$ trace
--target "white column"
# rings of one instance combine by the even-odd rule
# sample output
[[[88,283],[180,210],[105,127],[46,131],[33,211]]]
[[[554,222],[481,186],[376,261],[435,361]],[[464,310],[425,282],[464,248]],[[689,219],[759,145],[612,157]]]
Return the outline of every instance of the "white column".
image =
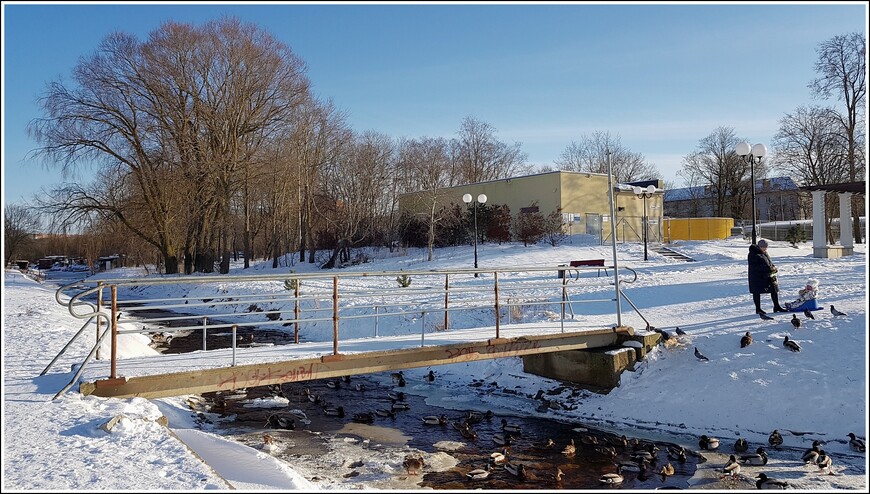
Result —
[[[814,257],[828,257],[822,252],[826,251],[826,245],[825,230],[826,222],[824,204],[825,191],[815,189],[812,193],[813,238]]]
[[[845,248],[853,249],[853,236],[851,220],[851,193],[839,193],[840,227],[840,244]]]

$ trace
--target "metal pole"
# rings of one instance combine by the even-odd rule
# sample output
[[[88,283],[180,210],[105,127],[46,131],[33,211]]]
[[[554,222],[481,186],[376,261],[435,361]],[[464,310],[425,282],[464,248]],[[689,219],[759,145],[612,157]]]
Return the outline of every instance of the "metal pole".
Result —
[[[448,305],[449,283],[449,274],[445,274],[445,282],[444,287],[445,291],[444,300],[444,329],[445,331],[449,329],[448,320]]]
[[[615,300],[617,313],[617,326],[622,326],[621,317],[621,291],[618,270],[618,262],[616,246],[615,231],[613,227],[613,219],[615,215],[613,183],[611,156],[610,148],[606,149],[608,172],[608,183],[610,207],[611,225],[612,232],[611,237],[612,251],[614,271],[614,281],[616,296]]]
[[[424,311],[422,312],[421,323],[421,347],[425,346],[425,324],[426,312]]]
[[[756,244],[756,240],[757,236],[756,231],[756,206],[755,187],[755,183],[754,164],[755,160],[753,156],[750,151],[748,157],[750,161],[751,177],[751,190],[752,224],[752,245]]]
[[[111,285],[111,312],[112,316],[111,325],[111,353],[110,376],[111,379],[116,379],[117,348],[117,337],[118,333],[117,322],[117,285]]]
[[[647,215],[647,195],[645,192],[643,195],[643,209],[644,207],[643,216],[643,230],[644,252],[644,260],[646,261],[648,260],[647,241],[648,218]]]
[[[374,307],[375,311],[375,335],[376,339],[379,335],[378,333],[379,329],[379,318],[378,316],[379,312],[379,308],[377,305]]]
[[[295,317],[294,330],[294,343],[299,344],[299,294],[301,281],[298,279],[296,279],[295,294],[294,319]]]
[[[203,317],[203,321],[202,340],[202,350],[205,351],[207,350],[206,338],[207,336],[207,317]]]
[[[476,270],[478,267],[478,258],[477,245],[478,237],[477,214],[477,201],[475,200],[473,208],[474,224],[474,266]],[[473,277],[478,277],[479,273],[475,272]]]
[[[497,271],[493,273],[494,277],[494,294],[495,298],[494,302],[495,310],[495,320],[496,338],[499,338],[500,328],[500,315],[499,298],[498,275]]]
[[[334,337],[333,346],[334,354],[337,355],[338,353],[338,277],[334,275],[333,282],[333,323]]]
[[[100,317],[96,317],[96,342],[97,346],[96,357],[97,360],[101,359],[101,354],[99,346],[101,325]],[[97,304],[96,311],[100,312],[102,305],[102,283],[100,283],[100,288],[98,292],[97,299]]]
[[[233,325],[232,328],[232,366],[235,367],[236,363],[236,356],[237,334],[237,325]]]

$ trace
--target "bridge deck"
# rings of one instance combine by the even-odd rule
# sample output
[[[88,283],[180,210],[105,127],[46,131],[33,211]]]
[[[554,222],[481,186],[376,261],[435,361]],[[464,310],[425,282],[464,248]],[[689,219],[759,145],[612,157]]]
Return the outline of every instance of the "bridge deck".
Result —
[[[585,327],[576,321],[564,321],[564,334],[557,320],[549,323],[511,324],[500,328],[500,338],[496,339],[494,327],[426,333],[421,340],[421,334],[340,340],[337,356],[333,352],[333,342],[310,342],[291,345],[240,347],[235,350],[235,366],[232,348],[176,354],[118,359],[118,379],[108,379],[110,362],[104,360],[92,362],[81,376],[80,390],[84,395],[156,398],[289,382],[328,378],[478,360],[615,345],[619,334],[634,334],[630,326],[600,329]]]

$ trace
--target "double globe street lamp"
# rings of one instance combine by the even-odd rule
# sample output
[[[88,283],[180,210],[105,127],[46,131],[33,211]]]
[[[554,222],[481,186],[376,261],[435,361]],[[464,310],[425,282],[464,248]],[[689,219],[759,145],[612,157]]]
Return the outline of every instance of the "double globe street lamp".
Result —
[[[477,247],[478,237],[477,214],[477,203],[485,204],[487,200],[487,196],[482,193],[477,196],[477,200],[473,204],[474,228],[474,268],[478,269],[478,256]],[[472,203],[473,198],[471,194],[465,193],[462,198],[464,203],[468,204]],[[473,276],[478,277],[479,273],[475,272]]]
[[[756,161],[760,164],[762,159],[766,154],[766,148],[763,144],[759,143],[752,145],[746,142],[742,142],[736,145],[735,151],[737,155],[742,157],[749,162],[750,166],[751,184],[751,198],[752,220],[752,244],[755,245],[757,236],[756,231],[756,200],[755,193],[756,185],[754,168]]]
[[[647,210],[647,204],[646,200],[654,195],[656,188],[654,185],[648,185],[645,189],[638,186],[633,186],[633,191],[637,197],[643,199],[643,217],[642,222],[643,230],[644,256],[644,261],[648,261],[647,238],[648,223]]]

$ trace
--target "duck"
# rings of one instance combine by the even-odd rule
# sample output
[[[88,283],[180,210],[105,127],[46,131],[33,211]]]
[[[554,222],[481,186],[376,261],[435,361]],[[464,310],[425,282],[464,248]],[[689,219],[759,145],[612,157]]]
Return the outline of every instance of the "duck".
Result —
[[[656,460],[656,455],[650,451],[644,450],[640,450],[632,453],[631,457],[634,461],[638,461],[638,462],[642,461],[653,462]]]
[[[409,410],[410,406],[405,402],[396,402],[391,404],[391,409],[394,411]]]
[[[668,459],[677,461],[681,463],[685,463],[687,459],[687,455],[684,448],[681,446],[669,446],[667,449],[667,455]]]
[[[483,480],[489,477],[491,470],[491,461],[488,461],[485,467],[481,468],[477,468],[470,471],[466,474],[466,477],[471,480]]]
[[[418,475],[420,471],[425,467],[425,463],[422,457],[415,457],[410,455],[405,457],[403,464],[406,470],[409,475]]]
[[[569,442],[563,449],[561,453],[567,457],[571,457],[575,456],[576,452],[576,447],[573,438],[571,438]]]
[[[290,430],[295,430],[295,422],[293,418],[287,417],[280,415],[274,414],[269,416],[267,420],[268,424],[280,428]]]
[[[700,437],[699,444],[700,448],[706,450],[713,450],[719,448],[719,439],[714,437],[709,437],[706,435],[701,435]]]
[[[732,478],[736,477],[740,473],[741,469],[741,465],[734,454],[731,454],[728,461],[723,468],[722,473],[724,474],[721,478],[728,476]]]
[[[806,451],[801,457],[802,461],[806,464],[816,464],[820,453],[820,443],[818,440],[814,440],[811,448]]]
[[[555,471],[551,480],[554,482],[559,483],[561,482],[564,475],[564,472],[557,466]]]
[[[770,435],[768,439],[769,444],[776,449],[779,449],[783,442],[783,438],[781,434],[775,429]]]
[[[493,442],[498,446],[511,446],[514,438],[508,434],[503,434],[497,433],[493,435]]]
[[[594,435],[588,434],[581,436],[580,440],[581,444],[594,446],[599,444],[598,438]]]
[[[477,433],[466,423],[453,422],[454,427],[459,431],[463,438],[470,440],[476,440],[478,437]]]
[[[768,457],[763,447],[758,447],[755,454],[742,455],[739,460],[742,464],[748,465],[759,466],[766,465],[768,461]]]
[[[783,342],[783,346],[793,352],[800,352],[801,348],[798,343],[794,341],[789,339],[788,335],[786,335]]]
[[[263,443],[262,448],[263,450],[271,453],[276,449],[276,445],[274,443],[274,437],[269,434],[264,434],[262,438],[263,438]]]
[[[798,318],[796,314],[793,314],[793,316],[791,320],[791,323],[795,329],[799,329],[801,327],[802,323],[800,319]]]
[[[600,455],[605,457],[614,458],[617,456],[616,449],[612,446],[606,446],[600,445],[594,447],[595,452]]]
[[[351,381],[351,377],[350,375],[346,375],[341,377],[342,382],[346,383],[350,383]]]
[[[484,419],[489,420],[494,416],[493,412],[491,410],[487,410],[485,413],[476,411],[468,411],[465,418],[466,422],[473,425],[482,422]]]
[[[752,338],[751,334],[748,330],[742,338],[741,337],[740,346],[742,348],[744,348],[748,346],[752,343]]]
[[[512,463],[508,461],[504,465],[504,469],[509,473],[521,479],[526,479],[526,470],[524,464],[518,464]]]
[[[402,370],[400,370],[400,371],[392,373],[391,378],[393,382],[397,382],[401,379],[404,379],[404,375]]]
[[[826,454],[824,450],[820,450],[816,463],[820,469],[820,473],[825,473],[833,475],[832,468],[832,460],[830,456]]]
[[[507,433],[509,433],[517,435],[521,435],[521,426],[514,424],[509,424],[505,418],[502,418],[501,422],[502,426],[502,430]]]
[[[617,473],[621,474],[624,472],[635,473],[639,473],[641,470],[641,464],[637,462],[631,461],[624,461],[616,463]]]
[[[857,452],[866,452],[865,440],[859,438],[853,433],[849,432],[848,436],[850,439],[849,444],[849,448]]]
[[[756,477],[756,485],[757,489],[785,489],[789,486],[786,482],[769,478],[767,477],[765,473],[759,473]]]
[[[367,388],[365,384],[363,383],[356,383],[354,387],[356,391],[363,392],[367,390]]]
[[[328,407],[324,408],[324,413],[328,416],[332,416],[341,418],[345,416],[345,412],[342,406],[336,407]]]
[[[425,379],[429,384],[433,383],[435,379],[435,375],[433,371],[431,370],[430,369]]]
[[[624,449],[628,447],[628,440],[624,434],[620,437],[612,436],[605,436],[605,440],[611,445],[617,448]]]
[[[675,471],[675,469],[673,465],[669,462],[667,464],[663,466],[659,473],[661,474],[663,483],[665,481],[666,477],[674,475]]]
[[[601,476],[599,480],[600,483],[609,484],[621,484],[624,479],[622,475],[618,473],[606,473]]]
[[[534,449],[540,451],[552,451],[555,447],[555,443],[552,438],[548,438],[543,444],[536,444],[531,447]]]
[[[364,412],[354,413],[352,418],[353,422],[360,423],[374,423],[374,416],[372,413]]]
[[[440,425],[442,426],[447,424],[448,420],[446,415],[442,415],[438,416],[429,416],[423,417],[423,423],[426,425]]]
[[[734,451],[738,453],[742,453],[748,451],[749,446],[747,440],[744,438],[738,438],[734,446]]]
[[[395,419],[396,415],[394,411],[390,410],[382,409],[378,409],[374,412],[376,416],[383,417],[389,417]]]
[[[403,377],[399,379],[397,385],[399,387],[404,387],[406,386],[406,382],[404,378]]]
[[[509,456],[509,452],[507,448],[504,448],[500,451],[491,453],[490,460],[493,464],[497,465],[501,465],[507,462]]]
[[[335,380],[337,381],[328,381],[326,385],[327,385],[328,388],[333,389],[340,389],[341,387],[340,381]]]

